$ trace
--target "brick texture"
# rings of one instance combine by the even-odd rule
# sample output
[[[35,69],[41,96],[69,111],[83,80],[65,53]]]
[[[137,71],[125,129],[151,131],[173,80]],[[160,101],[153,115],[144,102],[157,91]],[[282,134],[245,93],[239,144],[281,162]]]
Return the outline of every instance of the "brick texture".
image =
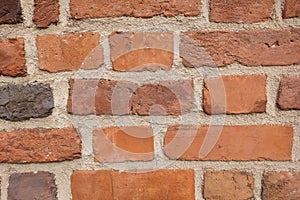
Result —
[[[20,0],[1,0],[0,3],[0,24],[13,24],[17,23],[22,22],[22,14]]]
[[[106,0],[101,0],[97,1],[93,0],[86,0],[83,5],[81,0],[71,0],[70,5],[71,12],[71,16],[76,19],[90,18],[113,17],[129,16],[136,17],[152,17],[156,15],[163,15],[168,17],[172,17],[176,15],[183,14],[186,16],[195,16],[200,15],[201,8],[200,1],[196,0],[188,0],[184,1],[178,0],[156,1],[152,1],[148,0],[144,1],[134,0],[122,0],[118,1]]]
[[[57,190],[55,182],[55,175],[48,172],[40,172],[42,171],[35,173],[29,172],[31,173],[16,173],[11,175],[9,179],[8,196],[7,200],[15,200],[19,199],[26,200],[57,200]]]
[[[279,160],[277,161],[291,160],[291,154],[293,139],[293,128],[290,126],[223,126],[198,127],[190,126],[176,126],[168,128],[164,144],[165,153],[170,159],[189,160],[210,160],[214,161],[218,160],[227,161],[270,160]]]
[[[194,98],[193,85],[192,81],[187,80],[179,81],[163,81],[159,83],[150,83],[139,87],[134,83],[122,81],[102,80],[72,80],[70,83],[70,89],[68,103],[68,110],[70,113],[82,115],[95,114],[100,115],[105,114],[109,115],[113,114],[118,115],[132,114],[145,115],[180,115],[189,112],[194,106]]]
[[[56,129],[43,129],[29,129],[17,130],[9,132],[3,131],[0,132],[1,137],[0,150],[0,163],[32,163],[37,162],[37,163],[61,161],[70,160],[76,159],[81,157],[81,141],[79,136],[76,130],[72,128]]]
[[[300,110],[300,76],[298,77],[286,77],[281,80],[279,92],[278,103],[279,107],[284,110],[288,110],[293,109]]]
[[[58,0],[35,0],[34,3],[35,3],[34,8],[33,22],[35,23],[37,27],[42,28],[47,28],[50,24],[55,23],[55,24],[58,22],[59,18],[59,4]]]
[[[285,0],[285,6],[283,12],[283,18],[288,18],[299,17],[300,15],[300,1],[298,0]]]
[[[266,199],[279,200],[283,199],[288,200],[293,200],[300,199],[300,173],[298,172],[269,172],[264,175],[262,193],[262,198],[268,200]]]
[[[108,128],[99,129],[95,130],[93,136],[93,145],[95,161],[106,162],[113,162],[136,161],[141,160],[145,161],[149,160],[153,160],[154,156],[154,141],[153,136],[152,129],[148,127],[106,127]]]
[[[13,39],[1,40],[0,41],[0,75],[17,77],[15,76],[24,76],[27,74],[27,70],[25,64],[25,58],[24,43],[24,39],[22,38],[11,38]]]
[[[182,42],[180,48],[181,56],[186,67],[199,67],[208,65],[221,67],[229,65],[237,62],[247,66],[270,66],[300,64],[300,29],[287,29],[279,30],[267,29],[265,30],[251,30],[229,31],[207,31],[191,32],[182,34],[181,37]]]
[[[259,0],[254,2],[250,0],[229,0],[225,1],[221,0],[210,0],[210,20],[214,22],[223,22],[248,23],[261,22],[266,20],[271,19],[274,5],[274,0]]]
[[[46,35],[41,35],[37,36],[36,42],[38,51],[39,64],[40,70],[45,70],[51,72],[56,72],[77,70],[82,69],[95,69],[103,64],[103,50],[101,46],[99,46],[100,35],[97,33],[84,32],[86,33],[77,34],[55,35],[54,34]]]
[[[254,181],[253,176],[249,174],[244,172],[236,171],[209,171],[204,173],[204,198],[207,200],[213,200],[217,199],[228,200],[244,200],[248,199],[253,198]]]
[[[36,83],[38,84],[20,85],[14,85],[10,84],[5,86],[0,87],[0,118],[3,119],[13,121],[20,121],[27,120],[31,118],[41,118],[46,117],[52,114],[52,110],[54,106],[53,94],[49,84]]]
[[[266,111],[266,105],[267,101],[266,92],[266,77],[262,75],[248,75],[246,76],[225,76],[217,78],[206,79],[204,80],[203,99],[203,103],[204,111],[209,114],[218,114],[222,113],[233,114],[260,113]]]
[[[72,199],[75,200],[107,200],[122,199],[126,200],[133,199],[146,199],[144,200],[165,199],[179,200],[184,199],[194,199],[194,170],[158,170],[160,171],[148,172],[123,172],[123,173],[115,171],[75,171],[71,177]]]
[[[173,37],[172,33],[145,33],[139,32],[135,33],[129,32],[118,32],[111,34],[109,38],[111,50],[111,58],[114,70],[119,71],[140,71],[147,70],[154,71],[160,69],[168,70],[172,67],[173,61],[173,53],[174,49],[173,44]]]

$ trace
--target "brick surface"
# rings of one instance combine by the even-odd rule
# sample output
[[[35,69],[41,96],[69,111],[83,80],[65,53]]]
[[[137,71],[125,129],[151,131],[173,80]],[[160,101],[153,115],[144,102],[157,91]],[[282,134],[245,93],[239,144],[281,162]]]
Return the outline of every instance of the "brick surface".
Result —
[[[295,109],[300,110],[300,76],[298,77],[286,77],[281,80],[279,92],[278,103],[279,107],[284,110]]]
[[[81,157],[81,140],[76,130],[72,128],[56,129],[43,129],[31,129],[17,130],[9,132],[3,131],[0,132],[1,137],[0,150],[0,163],[35,163],[52,162],[77,159]]]
[[[20,0],[1,0],[0,3],[0,24],[13,24],[17,23],[22,22],[22,14]]]
[[[217,199],[228,200],[244,200],[248,199],[253,198],[254,181],[253,176],[249,174],[244,172],[236,171],[209,171],[204,173],[204,198],[207,200],[213,200]]]
[[[221,67],[229,65],[237,62],[247,66],[275,66],[280,65],[282,66],[296,64],[300,64],[300,29],[285,29],[279,30],[268,29],[264,30],[252,30],[230,31],[208,31],[190,32],[182,34],[181,37],[180,53],[183,60],[183,64],[187,67],[216,66]]]
[[[34,8],[33,22],[35,23],[37,27],[42,28],[47,28],[50,24],[55,23],[55,24],[58,22],[59,18],[59,4],[58,0],[35,0],[34,3],[35,3]]]
[[[176,15],[183,14],[186,16],[195,16],[200,15],[201,8],[200,1],[196,0],[188,0],[184,1],[178,0],[156,1],[152,1],[148,0],[144,1],[134,0],[122,0],[118,1],[106,0],[97,0],[99,1],[91,0],[86,0],[84,5],[81,0],[71,0],[70,5],[71,12],[71,16],[76,19],[90,18],[113,17],[129,16],[134,17],[152,17],[156,15],[163,15],[168,17],[172,17]]]
[[[271,19],[274,5],[274,0],[259,0],[254,2],[250,0],[230,0],[226,1],[220,0],[210,0],[210,20],[214,22],[225,22],[246,23],[250,23],[266,21],[266,20]]]
[[[283,18],[288,18],[299,17],[300,15],[300,1],[298,0],[285,0],[285,6],[283,12]]]
[[[259,113],[266,111],[267,96],[266,98],[266,76],[260,75],[248,75],[246,76],[224,76],[216,78],[204,79],[203,99],[203,103],[204,111],[209,114],[219,114],[223,113],[232,114]]]
[[[163,81],[159,83],[150,83],[139,87],[134,83],[122,81],[102,80],[72,80],[70,83],[70,89],[68,103],[68,110],[70,113],[82,115],[95,114],[100,115],[105,114],[109,115],[113,114],[118,115],[132,114],[145,115],[180,115],[189,112],[194,106],[194,98],[193,85],[192,81],[187,80],[179,81]]]
[[[46,117],[52,114],[52,110],[54,107],[54,103],[52,90],[49,84],[36,83],[38,84],[20,85],[15,85],[9,84],[5,86],[0,87],[0,118],[3,119],[13,121],[20,121],[27,120],[31,118],[41,118]]]
[[[141,160],[145,161],[149,160],[153,160],[154,156],[154,141],[153,136],[152,129],[148,127],[108,127],[101,129],[95,129],[93,136],[93,145],[95,161],[104,162],[113,162],[136,161]]]
[[[25,59],[24,42],[24,38],[11,38],[13,39],[1,40],[0,41],[0,75],[17,77],[15,76],[24,76],[27,74],[27,70],[25,64],[26,60]]]
[[[116,171],[75,171],[71,177],[72,199],[75,200],[107,200],[122,199],[126,200],[135,199],[153,200],[168,199],[176,200],[187,199],[195,199],[194,178],[194,170],[158,170],[160,171],[146,172],[125,172],[121,173]]]
[[[51,72],[56,72],[77,70],[82,69],[95,69],[102,65],[104,60],[103,53],[103,48],[99,45],[99,41],[100,35],[97,33],[84,32],[86,33],[77,34],[55,35],[54,34],[48,35],[41,35],[37,36],[36,42],[38,51],[39,64],[40,70],[45,70]]]
[[[164,144],[165,153],[170,159],[189,160],[207,160],[218,161],[216,160],[228,161],[271,160],[279,160],[277,161],[291,160],[293,139],[293,128],[290,126],[223,126],[198,127],[192,126],[175,126],[168,128]]]
[[[26,200],[57,200],[57,190],[55,182],[55,175],[48,172],[40,172],[34,173],[30,172],[32,173],[16,173],[11,175],[9,180],[8,195],[8,200],[15,200],[19,199]]]
[[[147,33],[137,32],[118,32],[111,34],[109,38],[111,50],[111,58],[114,70],[119,71],[141,71],[145,70],[154,71],[160,69],[168,70],[172,67],[173,61],[173,53],[174,49],[173,44],[173,37],[172,33],[157,33],[151,32]]]
[[[276,200],[293,200],[300,199],[300,173],[298,172],[269,172],[264,175],[262,197],[265,200],[269,199]]]

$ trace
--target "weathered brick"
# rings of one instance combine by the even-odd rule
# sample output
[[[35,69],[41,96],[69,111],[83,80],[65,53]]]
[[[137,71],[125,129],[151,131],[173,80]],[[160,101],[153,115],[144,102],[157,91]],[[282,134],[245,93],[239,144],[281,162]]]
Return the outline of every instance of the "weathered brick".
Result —
[[[104,60],[103,53],[103,48],[99,45],[100,35],[97,33],[84,32],[86,33],[76,34],[56,35],[54,34],[37,36],[36,42],[38,50],[39,66],[41,70],[45,70],[50,72],[54,72],[69,71],[83,69],[95,69],[102,65]]]
[[[113,162],[136,161],[141,160],[145,161],[149,160],[153,160],[154,156],[154,141],[153,136],[152,129],[148,127],[106,127],[108,128],[97,129],[94,131],[93,138],[93,145],[95,161],[106,162]]]
[[[35,172],[32,172],[28,173],[16,173],[11,175],[9,179],[8,196],[7,200],[15,200],[19,199],[26,200],[57,200],[57,190],[55,182],[55,178],[54,174],[47,172],[41,172],[33,173]]]
[[[266,76],[260,75],[248,75],[244,76],[221,76],[223,77],[204,79],[203,99],[203,103],[204,111],[209,114],[219,114],[223,113],[232,114],[260,113],[266,111],[266,105],[267,101],[266,92]]]
[[[20,2],[19,0],[1,0],[0,3],[0,24],[12,24],[22,22],[22,14]]]
[[[165,153],[170,159],[189,160],[236,161],[263,160],[273,160],[280,161],[291,160],[293,139],[293,128],[289,126],[210,126],[200,127],[190,126],[176,126],[168,128],[164,144]]]
[[[12,77],[19,76],[24,76],[27,74],[27,70],[25,64],[26,60],[25,59],[24,42],[24,38],[12,38],[14,39],[0,40],[0,75],[9,76],[14,76]]]
[[[194,106],[194,97],[193,82],[189,80],[183,80],[179,81],[163,81],[158,84],[147,84],[138,88],[133,94],[131,100],[132,113],[140,115],[180,115],[185,114],[191,111]]]
[[[298,0],[285,0],[285,6],[283,12],[283,18],[288,18],[299,17],[300,15],[300,1]]]
[[[118,32],[111,34],[109,38],[111,50],[111,58],[114,70],[119,71],[140,71],[147,70],[154,71],[160,69],[168,70],[172,67],[173,61],[173,49],[174,51],[173,42],[173,37],[172,33],[160,33],[150,32],[146,33],[140,32]]]
[[[31,118],[41,118],[46,117],[52,114],[52,110],[54,107],[53,95],[52,90],[49,84],[36,83],[38,84],[20,85],[15,85],[9,84],[5,86],[0,87],[0,118],[3,119],[13,121],[20,121],[27,120]]]
[[[254,181],[253,176],[245,172],[235,171],[209,171],[204,173],[204,198],[207,200],[213,200],[217,199],[228,200],[244,200],[248,199],[253,198]]]
[[[269,172],[264,175],[263,186],[262,198],[265,200],[271,199],[274,200],[293,200],[300,199],[300,173],[298,172]]]
[[[279,30],[268,29],[264,30],[251,30],[229,31],[208,31],[190,32],[182,34],[181,37],[180,53],[183,60],[183,64],[187,67],[216,66],[221,67],[229,65],[237,62],[247,66],[272,66],[280,65],[282,66],[296,64],[300,64],[300,29],[285,29]]]
[[[35,6],[34,10],[33,21],[36,25],[37,27],[42,28],[47,28],[50,24],[55,23],[55,24],[58,22],[59,18],[59,4],[58,0],[35,0],[34,2]]]
[[[74,128],[52,129],[44,129],[40,128],[38,129],[31,129],[17,130],[9,132],[3,131],[0,132],[1,137],[0,150],[0,163],[34,163],[52,162],[70,160],[76,159],[81,157],[81,141],[78,133]]]
[[[159,83],[150,83],[139,87],[134,83],[122,81],[100,80],[72,80],[70,83],[70,89],[68,103],[68,110],[70,113],[82,115],[95,114],[99,115],[104,114],[124,115],[127,114],[150,115],[179,115],[187,113],[194,107],[194,98],[193,85],[192,81],[187,80],[177,81],[163,81]]]
[[[210,0],[210,20],[214,22],[223,22],[250,23],[266,21],[266,20],[271,19],[274,5],[274,0],[258,0],[254,2],[250,0],[229,0],[225,1],[221,0]]]
[[[286,77],[281,80],[279,92],[278,103],[279,107],[284,110],[295,109],[300,110],[300,76],[298,77]]]
[[[129,16],[136,17],[152,17],[156,15],[163,15],[168,17],[172,17],[180,14],[184,14],[186,16],[195,16],[200,15],[201,8],[200,1],[196,0],[189,0],[183,1],[179,0],[155,1],[145,0],[147,1],[131,0],[121,0],[117,1],[107,0],[100,0],[96,1],[92,0],[86,0],[84,5],[81,0],[71,0],[70,5],[71,12],[71,16],[76,19],[90,18],[113,17]]]
[[[87,199],[92,200],[107,200],[122,199],[126,200],[133,199],[157,200],[162,199],[170,199],[174,200],[189,199],[195,199],[194,178],[194,170],[158,170],[160,171],[146,172],[128,172],[106,171],[75,171],[71,177],[72,199],[75,200],[83,200]]]

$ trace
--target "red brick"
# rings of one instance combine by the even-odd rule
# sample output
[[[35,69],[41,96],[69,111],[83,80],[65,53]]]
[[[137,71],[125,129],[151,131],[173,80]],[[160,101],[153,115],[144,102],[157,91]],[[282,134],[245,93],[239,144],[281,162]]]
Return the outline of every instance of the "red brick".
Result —
[[[76,159],[81,157],[81,141],[79,135],[75,129],[71,128],[66,128],[62,129],[29,129],[19,130],[8,132],[4,131],[0,132],[1,137],[0,148],[0,163],[35,163],[52,162],[70,160]]]
[[[216,78],[204,79],[203,100],[203,106],[206,113],[211,114],[219,114],[223,113],[232,114],[260,113],[266,111],[266,105],[267,101],[266,92],[266,77],[262,75],[248,75],[244,76],[224,76]]]
[[[298,77],[286,77],[281,80],[279,92],[278,103],[279,107],[284,110],[294,109],[296,110],[300,110],[300,76]]]
[[[212,126],[208,127],[182,126],[176,126],[168,128],[164,146],[165,154],[171,159],[187,160],[236,161],[265,160],[273,160],[280,161],[291,160],[293,139],[293,128],[289,126]]]
[[[51,173],[47,172],[38,172],[34,173],[32,172],[30,173],[16,173],[11,175],[9,180],[8,195],[8,200],[13,200],[20,199],[27,200],[31,199],[38,200],[57,200],[57,190],[55,182],[55,175]]]
[[[111,51],[111,58],[114,70],[119,71],[140,71],[147,70],[154,71],[160,69],[168,70],[172,67],[173,61],[173,37],[172,33],[158,33],[152,32],[147,33],[139,32],[116,32],[109,36]]]
[[[72,80],[70,83],[70,88],[68,104],[68,111],[73,114],[84,115],[95,114],[100,115],[104,114],[111,115],[124,115],[128,114],[149,115],[179,115],[190,112],[194,105],[194,99],[193,84],[191,80],[173,81],[163,81],[159,83],[150,83],[140,87],[133,83],[124,81],[98,80]]]
[[[45,70],[50,72],[54,72],[69,71],[83,69],[95,69],[102,65],[104,60],[103,51],[102,47],[99,45],[99,41],[100,35],[97,33],[84,32],[86,33],[76,34],[56,35],[54,34],[37,36],[36,42],[38,50],[39,66],[41,70]]]
[[[300,15],[300,1],[298,0],[285,0],[285,5],[283,13],[283,18],[288,18],[299,17]]]
[[[27,70],[25,64],[26,60],[25,59],[24,42],[24,38],[13,38],[15,39],[0,40],[0,75],[17,77],[15,76],[24,76],[27,74]]]
[[[131,100],[131,106],[133,114],[144,115],[180,115],[184,114],[189,113],[194,106],[194,97],[193,82],[190,80],[183,80],[181,81],[163,81],[157,84],[147,84],[138,88],[133,94]]]
[[[250,0],[229,0],[225,1],[221,0],[210,0],[210,20],[214,22],[223,22],[248,23],[261,22],[266,20],[271,19],[274,5],[274,0],[258,0],[254,2]]]
[[[280,65],[282,66],[296,64],[300,64],[300,29],[285,29],[279,30],[267,29],[265,30],[252,30],[230,31],[204,31],[184,33],[181,37],[180,53],[183,60],[183,64],[187,67],[216,66],[221,67],[229,65],[237,62],[247,66],[269,66]]]
[[[145,161],[149,160],[153,160],[154,156],[154,141],[153,136],[152,129],[148,127],[107,127],[109,128],[95,129],[93,136],[93,147],[94,151],[95,161],[106,162],[113,162],[136,161],[141,160]]]
[[[262,198],[265,199],[280,200],[284,199],[285,200],[295,200],[300,199],[300,173],[298,172],[269,172],[264,175],[263,186]]]
[[[228,200],[244,200],[248,199],[253,198],[254,181],[253,176],[249,174],[244,172],[236,171],[209,171],[204,173],[204,198],[207,200],[213,200],[217,199]]]
[[[188,0],[184,1],[180,0],[155,1],[145,0],[147,1],[131,0],[121,0],[117,1],[107,0],[97,0],[99,1],[91,0],[86,0],[83,5],[82,0],[71,0],[70,5],[71,12],[71,16],[76,19],[90,18],[113,17],[129,16],[134,17],[152,17],[156,15],[163,15],[168,17],[172,17],[180,14],[184,14],[186,16],[195,16],[200,15],[201,8],[200,1],[196,0]]]
[[[146,172],[122,172],[122,173],[115,171],[75,171],[71,177],[72,199],[75,200],[112,200],[116,199],[129,200],[133,199],[154,200],[170,199],[174,200],[191,199],[195,199],[194,178],[194,170],[158,170],[160,171]]]
[[[0,3],[0,24],[13,24],[17,23],[22,22],[22,13],[20,0],[1,0]]]
[[[58,22],[59,18],[59,4],[58,0],[36,0],[34,1],[35,5],[33,6],[35,6],[33,18],[33,22],[35,23],[37,27],[42,28],[47,28],[50,24],[55,23],[55,24]]]

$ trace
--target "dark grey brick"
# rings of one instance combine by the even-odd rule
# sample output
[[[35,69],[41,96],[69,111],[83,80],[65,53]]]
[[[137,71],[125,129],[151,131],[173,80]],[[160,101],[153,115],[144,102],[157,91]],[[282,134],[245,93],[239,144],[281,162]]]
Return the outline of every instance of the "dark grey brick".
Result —
[[[0,118],[3,119],[13,121],[20,121],[27,120],[31,118],[41,118],[46,117],[52,114],[52,110],[54,106],[53,94],[49,84],[45,84],[37,83],[38,84],[22,85],[12,85],[12,84],[5,86],[0,87]]]

